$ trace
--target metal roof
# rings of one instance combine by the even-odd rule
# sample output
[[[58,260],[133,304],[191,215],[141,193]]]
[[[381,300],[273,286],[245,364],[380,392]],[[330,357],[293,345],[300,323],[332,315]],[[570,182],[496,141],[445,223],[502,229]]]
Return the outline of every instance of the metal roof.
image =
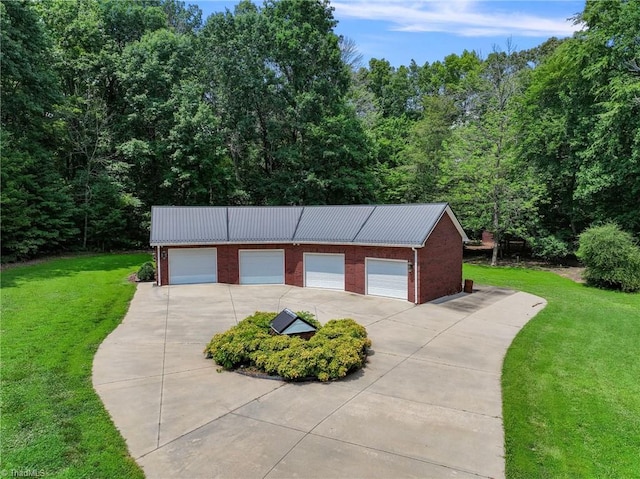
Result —
[[[304,208],[295,237],[296,242],[352,242],[368,218],[376,207],[372,205],[362,205],[360,206],[310,206]]]
[[[229,225],[229,242],[289,242],[293,237],[303,209],[302,207],[229,207],[228,211]]]
[[[354,242],[366,244],[387,244],[410,245],[420,245],[424,243],[427,237],[442,215],[448,204],[418,204],[396,205],[378,205],[355,238]]]
[[[448,214],[464,240],[468,239],[447,203],[431,204],[377,205],[351,205],[291,207],[196,207],[153,206],[152,213],[150,244],[154,246],[169,245],[199,245],[229,243],[321,243],[421,247],[443,215]]]
[[[224,242],[228,241],[227,221],[227,207],[186,207],[152,206],[150,244],[186,244],[201,243]]]

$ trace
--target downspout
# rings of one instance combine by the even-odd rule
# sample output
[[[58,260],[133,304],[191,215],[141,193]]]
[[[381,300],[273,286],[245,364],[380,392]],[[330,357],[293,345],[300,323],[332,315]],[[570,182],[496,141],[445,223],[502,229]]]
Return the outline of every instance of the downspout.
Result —
[[[161,286],[161,258],[160,247],[158,244],[156,247],[156,254],[157,274],[156,282],[157,286]]]
[[[418,256],[418,252],[416,247],[411,247],[414,252],[414,266],[413,270],[414,278],[414,304],[419,304],[418,291],[419,269]]]

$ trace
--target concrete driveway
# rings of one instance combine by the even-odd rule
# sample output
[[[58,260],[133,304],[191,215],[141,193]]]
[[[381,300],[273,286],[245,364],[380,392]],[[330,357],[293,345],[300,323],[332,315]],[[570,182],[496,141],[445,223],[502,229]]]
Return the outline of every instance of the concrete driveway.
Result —
[[[504,477],[504,457],[500,375],[504,354],[520,328],[547,304],[543,299],[524,293],[480,286],[475,293],[418,306],[399,300],[287,286],[246,286],[219,284],[160,287],[140,283],[124,321],[100,346],[93,364],[93,384],[129,447],[130,452],[149,478],[431,478]],[[373,344],[366,368],[344,380],[327,383],[288,383],[219,371],[213,361],[204,359],[202,352],[209,339],[257,310],[276,311],[286,308],[313,312],[322,323],[333,318],[351,317],[366,327]]]

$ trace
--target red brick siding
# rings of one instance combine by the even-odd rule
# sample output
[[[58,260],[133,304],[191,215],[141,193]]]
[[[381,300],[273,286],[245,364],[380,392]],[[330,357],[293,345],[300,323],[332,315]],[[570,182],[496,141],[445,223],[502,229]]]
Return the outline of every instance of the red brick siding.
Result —
[[[191,248],[196,247],[215,247],[217,251],[217,263],[218,267],[217,276],[218,282],[222,283],[239,284],[239,249],[283,249],[285,253],[285,284],[302,287],[304,286],[303,253],[339,253],[345,255],[345,290],[361,294],[365,293],[365,257],[407,260],[413,262],[414,257],[413,252],[410,248],[387,247],[367,247],[348,245],[306,245],[274,244],[272,245],[223,245],[189,246]],[[169,250],[182,247],[171,247],[162,247],[160,250],[167,253],[163,259],[161,254],[161,285],[169,284],[168,258]],[[413,301],[414,295],[413,273],[408,273],[408,285],[409,301]]]
[[[158,285],[166,285],[169,283],[168,278],[168,266],[167,247],[160,247],[160,260],[156,259],[157,269],[161,270],[159,276],[156,270],[156,276],[158,279]]]
[[[419,304],[444,296],[460,292],[462,288],[462,257],[463,251],[462,238],[449,216],[445,214],[429,237],[424,248],[419,249]]]
[[[239,284],[239,249],[281,249],[285,251],[285,283],[294,286],[304,287],[303,253],[339,253],[345,255],[345,290],[353,293],[365,294],[365,257],[404,260],[414,263],[414,253],[411,248],[397,247],[382,247],[346,245],[302,245],[283,244],[261,245],[222,245],[187,246],[190,248],[197,247],[217,248],[218,283]],[[436,226],[423,248],[418,249],[419,275],[418,303],[423,303],[447,295],[462,291],[462,238],[447,214],[442,219]],[[160,285],[169,284],[168,255],[170,249],[178,247],[161,247],[160,267],[161,271]],[[414,303],[414,279],[416,267],[414,271],[407,273],[408,300]]]
[[[303,273],[303,253],[322,253],[345,254],[345,291],[361,294],[365,294],[366,284],[365,257],[404,260],[413,262],[413,252],[410,248],[392,247],[367,247],[351,245],[303,245],[292,247],[291,258],[297,261],[295,282],[287,283],[302,287],[304,282]],[[408,273],[408,283],[409,301],[413,301],[413,273]]]

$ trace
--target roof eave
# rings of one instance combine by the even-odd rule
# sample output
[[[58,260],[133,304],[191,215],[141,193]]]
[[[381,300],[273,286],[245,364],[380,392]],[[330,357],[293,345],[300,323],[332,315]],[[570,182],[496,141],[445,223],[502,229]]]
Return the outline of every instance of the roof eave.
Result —
[[[461,225],[455,216],[453,212],[448,203],[446,203],[440,215],[433,225],[431,229],[427,234],[419,247],[424,247],[431,234],[435,229],[441,220],[444,215],[447,214],[457,230],[460,235],[463,243],[469,240]]]
[[[290,240],[250,241],[204,241],[190,241],[186,242],[166,241],[160,241],[150,242],[150,246],[154,247],[159,246],[163,247],[171,246],[175,247],[182,246],[204,246],[227,245],[265,245],[269,244],[274,245],[282,244],[301,245],[325,245],[348,246],[381,247],[408,248],[419,248],[424,246],[424,243],[404,243],[400,244],[396,243],[370,243],[364,242],[336,241],[322,241]]]
[[[170,241],[154,241],[150,242],[150,247],[165,246],[211,246],[226,243],[226,241],[214,241],[205,240],[201,241],[188,241],[184,242]]]
[[[469,241],[469,239],[461,225],[457,219],[451,208],[449,204],[446,205],[445,211],[449,216],[462,238],[463,243],[464,242]]]

